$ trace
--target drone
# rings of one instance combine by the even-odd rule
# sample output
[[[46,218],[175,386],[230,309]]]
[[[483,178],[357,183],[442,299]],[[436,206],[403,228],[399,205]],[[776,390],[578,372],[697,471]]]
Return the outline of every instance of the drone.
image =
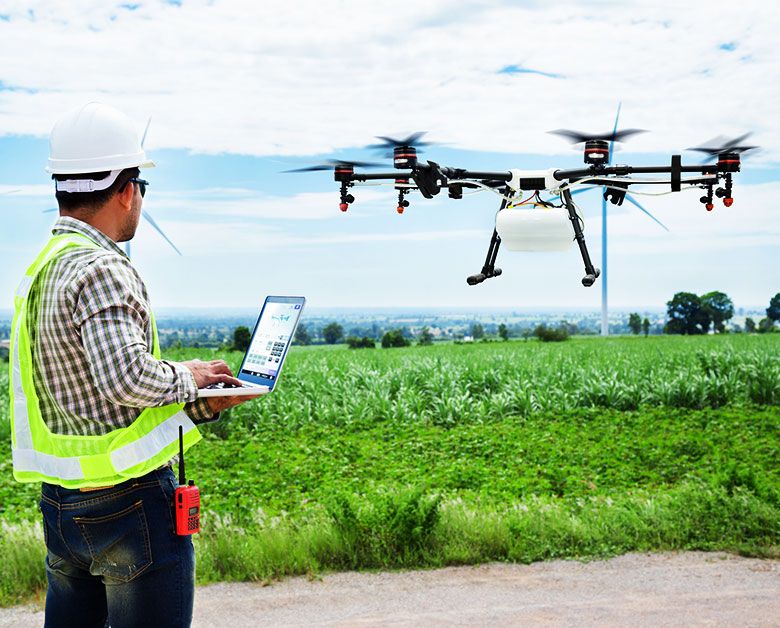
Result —
[[[640,129],[614,129],[611,133],[590,134],[564,129],[549,132],[582,146],[585,168],[565,170],[552,168],[545,170],[474,171],[453,167],[446,167],[429,160],[424,163],[417,158],[423,147],[436,145],[422,140],[426,132],[417,132],[401,139],[377,135],[379,142],[366,147],[393,159],[394,172],[359,172],[355,169],[384,167],[381,163],[338,160],[331,160],[313,166],[285,171],[293,173],[330,170],[340,187],[340,210],[345,213],[355,201],[351,188],[385,181],[398,192],[397,213],[402,214],[410,205],[407,196],[415,190],[425,199],[431,199],[445,189],[450,199],[461,199],[466,194],[491,191],[502,197],[484,265],[479,273],[467,277],[467,283],[472,286],[501,275],[503,271],[495,265],[502,238],[511,251],[564,250],[576,241],[586,272],[580,282],[586,287],[591,287],[602,272],[592,264],[583,231],[584,221],[572,197],[587,186],[602,187],[605,201],[621,206],[631,185],[670,185],[670,193],[699,188],[705,192],[700,200],[708,212],[714,210],[714,197],[721,199],[725,207],[733,206],[733,175],[740,171],[742,154],[758,147],[744,144],[750,133],[732,139],[716,138],[705,145],[687,149],[705,154],[707,160],[716,162],[683,166],[681,155],[672,155],[669,165],[651,166],[611,165],[614,144],[644,131]],[[631,175],[668,175],[660,178],[635,178]],[[543,191],[558,199],[557,203],[541,197]]]

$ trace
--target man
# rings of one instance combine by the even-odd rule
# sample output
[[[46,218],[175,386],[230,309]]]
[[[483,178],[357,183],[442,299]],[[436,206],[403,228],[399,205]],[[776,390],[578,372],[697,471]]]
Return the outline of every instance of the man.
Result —
[[[190,536],[176,536],[172,496],[177,484],[169,462],[178,450],[179,426],[187,448],[200,438],[195,424],[217,419],[220,411],[255,397],[216,397],[196,400],[198,388],[219,382],[238,384],[224,360],[173,362],[160,359],[156,328],[144,282],[117,244],[134,238],[148,182],[139,178],[140,168],[150,166],[132,123],[124,114],[106,105],[91,103],[65,115],[51,131],[48,171],[53,174],[60,213],[48,244],[28,270],[16,293],[11,345],[11,410],[14,475],[18,481],[42,481],[41,506],[47,550],[46,626],[169,626],[190,625],[194,590],[194,552]]]

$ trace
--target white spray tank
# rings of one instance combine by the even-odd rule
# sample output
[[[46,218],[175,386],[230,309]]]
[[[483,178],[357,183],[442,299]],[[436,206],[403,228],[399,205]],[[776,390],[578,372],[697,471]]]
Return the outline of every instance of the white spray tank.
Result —
[[[498,212],[496,218],[496,229],[501,239],[501,246],[512,251],[538,252],[549,251],[560,251],[567,250],[574,240],[574,234],[568,211],[565,207],[532,207],[507,208]]]

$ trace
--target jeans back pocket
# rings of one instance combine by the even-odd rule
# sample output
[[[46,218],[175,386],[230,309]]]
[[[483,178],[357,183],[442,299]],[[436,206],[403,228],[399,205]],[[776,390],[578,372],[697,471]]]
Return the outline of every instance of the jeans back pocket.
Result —
[[[152,557],[149,530],[141,499],[140,500],[129,507],[118,512],[98,517],[74,517],[74,521],[78,526],[88,547],[91,558],[90,573],[119,582],[128,582],[138,576],[152,564]]]

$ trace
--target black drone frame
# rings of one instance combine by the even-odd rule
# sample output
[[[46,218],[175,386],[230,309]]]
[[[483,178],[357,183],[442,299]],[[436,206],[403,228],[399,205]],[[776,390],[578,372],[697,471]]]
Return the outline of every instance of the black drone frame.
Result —
[[[700,199],[708,211],[713,210],[713,195],[723,199],[724,205],[730,207],[732,203],[732,174],[740,171],[740,152],[724,152],[718,155],[716,164],[683,165],[681,155],[673,155],[669,166],[655,166],[605,165],[604,161],[608,150],[607,141],[595,140],[585,144],[585,168],[551,171],[568,214],[584,265],[585,273],[581,283],[586,287],[593,286],[601,271],[593,265],[587,247],[581,221],[569,188],[574,184],[596,186],[604,186],[604,199],[621,206],[630,185],[662,184],[671,186],[672,193],[680,191],[684,182],[688,187],[697,186],[706,191]],[[464,188],[488,187],[499,191],[503,197],[500,209],[504,209],[511,198],[523,191],[542,191],[550,187],[543,172],[536,176],[518,177],[512,172],[486,172],[444,167],[430,160],[424,164],[417,161],[416,149],[411,146],[399,146],[394,149],[395,172],[357,173],[349,162],[337,163],[334,167],[334,179],[341,184],[341,208],[344,212],[355,199],[348,189],[357,183],[392,179],[399,194],[397,212],[402,213],[409,203],[404,197],[413,189],[418,189],[424,198],[432,198],[446,187],[450,198],[462,198]],[[484,265],[480,272],[467,278],[468,285],[475,285],[503,273],[495,264],[501,241],[498,231],[494,228]],[[669,178],[629,181],[623,178],[633,174],[668,174]],[[683,173],[695,173],[703,176],[683,178]]]

